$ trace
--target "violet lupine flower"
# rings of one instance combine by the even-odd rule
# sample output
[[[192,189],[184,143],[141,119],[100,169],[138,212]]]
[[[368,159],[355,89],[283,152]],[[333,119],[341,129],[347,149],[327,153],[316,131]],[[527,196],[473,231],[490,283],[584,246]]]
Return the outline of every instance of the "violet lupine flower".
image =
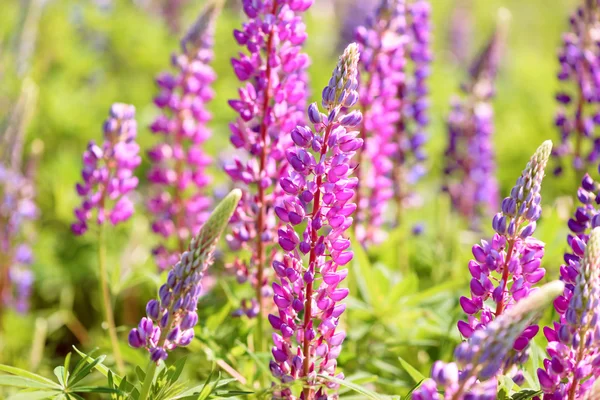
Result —
[[[211,180],[205,169],[212,161],[203,149],[204,142],[210,137],[210,131],[206,125],[212,117],[206,106],[214,97],[214,92],[210,86],[217,76],[210,65],[214,56],[213,52],[215,20],[219,10],[214,4],[210,4],[203,12],[196,23],[182,41],[182,54],[172,56],[172,64],[178,74],[163,73],[156,79],[161,92],[155,99],[155,104],[163,111],[150,127],[152,131],[163,136],[162,141],[154,145],[148,153],[150,159],[153,164],[148,174],[148,178],[153,187],[153,194],[146,205],[154,218],[152,229],[156,234],[162,237],[164,242],[153,249],[156,261],[161,270],[173,265],[185,248],[191,237],[197,233],[207,217],[211,202],[206,190]]]
[[[482,240],[481,245],[475,245],[472,250],[475,259],[469,262],[469,270],[472,276],[470,285],[471,297],[460,297],[460,304],[464,312],[469,316],[467,321],[458,321],[458,329],[465,338],[469,338],[477,331],[483,328],[520,300],[530,295],[535,290],[531,287],[545,276],[545,269],[539,267],[544,253],[544,243],[532,237],[538,220],[541,214],[541,185],[552,146],[551,141],[546,141],[534,153],[510,194],[502,203],[502,211],[493,218],[493,227],[496,233],[490,242]],[[540,328],[533,325],[523,331],[521,336],[514,343],[515,354],[505,368],[524,362],[527,357],[523,351]],[[488,300],[492,301],[495,307],[491,306]]]
[[[380,0],[335,0],[334,3],[333,8],[336,12],[341,11],[343,15],[339,20],[341,20],[340,26],[338,28],[339,36],[337,39],[336,51],[342,52],[346,46],[356,40],[355,35],[356,29],[367,21],[367,19],[375,10],[376,12]]]
[[[572,237],[571,242],[575,257],[582,257],[576,261],[569,253],[569,266],[561,266],[561,279],[566,283],[563,295],[555,300],[555,307],[560,316],[559,322],[554,324],[554,329],[546,326],[544,333],[549,343],[547,350],[549,358],[544,361],[544,368],[538,369],[537,374],[544,395],[543,400],[571,400],[584,398],[600,375],[600,228],[593,228],[586,243],[578,237]]]
[[[560,174],[563,169],[563,162],[569,159],[577,171],[585,170],[592,164],[596,164],[600,157],[600,140],[594,134],[595,128],[600,122],[600,37],[597,32],[600,27],[600,0],[586,0],[570,18],[571,29],[563,35],[563,43],[558,55],[560,69],[557,76],[563,87],[555,96],[559,107],[555,120],[555,124],[560,132],[561,142],[554,150],[553,155],[557,160],[556,175]]]
[[[412,395],[412,400],[493,400],[497,398],[497,381],[495,377],[511,357],[514,342],[522,335],[522,331],[528,326],[536,324],[545,309],[564,290],[564,282],[554,281],[543,286],[529,296],[527,300],[521,301],[482,329],[476,331],[467,341],[463,342],[456,347],[454,354],[456,362],[446,363],[438,361],[433,364],[431,375],[431,379],[426,380]],[[443,394],[438,393],[438,389],[443,390]]]
[[[465,65],[469,60],[473,37],[474,37],[473,5],[470,0],[457,0],[453,8],[449,24],[447,38],[448,36],[448,46],[453,57],[457,65]]]
[[[233,181],[244,187],[244,196],[234,217],[232,234],[227,237],[231,250],[246,249],[250,254],[250,260],[237,260],[232,267],[237,270],[238,279],[250,281],[256,291],[255,298],[247,302],[250,306],[240,310],[250,317],[262,313],[262,298],[272,294],[264,265],[269,265],[274,255],[274,239],[278,224],[273,211],[273,202],[281,194],[275,184],[286,167],[286,150],[291,144],[290,136],[281,133],[289,132],[304,118],[302,111],[307,97],[306,69],[309,64],[309,58],[301,48],[307,36],[301,15],[312,5],[313,0],[266,0],[262,1],[244,0],[243,7],[248,19],[241,30],[234,30],[235,40],[248,51],[231,60],[235,74],[244,84],[239,90],[239,99],[230,100],[229,105],[240,115],[235,123],[230,124],[231,134],[230,140],[236,149],[243,150],[243,155],[225,166],[225,171]]]
[[[399,221],[401,208],[417,201],[411,186],[424,174],[423,162],[426,157],[422,147],[426,140],[424,129],[429,121],[426,113],[428,105],[426,80],[429,74],[429,67],[432,57],[430,47],[430,6],[427,0],[382,0],[377,12],[367,21],[366,25],[357,29],[356,36],[361,48],[361,84],[360,107],[365,117],[361,128],[361,137],[367,145],[358,154],[358,170],[359,184],[357,199],[358,208],[357,237],[363,243],[380,242],[386,234],[380,228],[386,219],[390,203],[394,204],[396,215],[395,222]]]
[[[111,106],[109,117],[104,124],[104,143],[100,146],[93,141],[89,142],[87,149],[83,155],[84,166],[82,172],[83,182],[76,185],[77,194],[83,199],[81,205],[75,209],[76,222],[72,226],[73,234],[82,235],[87,231],[90,220],[94,220],[97,225],[105,224],[107,217],[114,226],[125,221],[133,214],[134,205],[127,195],[137,187],[138,180],[133,173],[135,168],[140,165],[139,147],[135,140],[137,132],[137,124],[135,120],[135,110],[134,106],[121,103],[116,103]]]
[[[359,125],[362,117],[360,111],[346,111],[358,101],[357,78],[358,46],[351,43],[340,58],[328,85],[323,89],[322,104],[326,114],[321,113],[315,102],[308,107],[308,115],[313,127],[299,125],[290,133],[295,146],[287,151],[286,156],[291,167],[279,182],[287,195],[275,209],[276,214],[285,225],[278,232],[278,241],[285,253],[282,261],[274,260],[273,265],[278,281],[273,283],[274,301],[278,308],[278,315],[269,314],[269,321],[275,330],[270,367],[273,375],[285,383],[300,378],[306,379],[310,387],[305,389],[299,399],[327,399],[327,388],[317,383],[317,373],[343,378],[343,374],[336,374],[337,359],[346,333],[336,328],[346,305],[340,302],[349,294],[348,289],[339,287],[347,274],[347,270],[339,268],[347,264],[353,257],[349,240],[343,235],[353,222],[351,215],[357,207],[352,201],[358,179],[352,177],[351,159],[363,143],[357,132],[351,130]],[[286,388],[280,394],[282,398],[293,399],[291,390]],[[303,231],[300,237],[295,230],[296,225],[301,225]],[[338,387],[330,382],[323,384],[332,389]],[[302,259],[307,254],[308,262]]]
[[[130,345],[135,348],[145,347],[149,352],[151,360],[157,363],[167,358],[169,351],[177,347],[183,347],[190,344],[194,336],[194,327],[198,322],[197,304],[202,288],[202,279],[206,270],[213,262],[213,255],[215,247],[222,233],[225,229],[241,197],[240,189],[234,189],[229,195],[225,197],[208,218],[198,234],[192,238],[188,250],[183,252],[180,259],[169,272],[167,282],[160,287],[158,294],[158,299],[153,299],[148,302],[146,308],[147,317],[142,318],[138,326],[130,331],[128,339]]]
[[[469,220],[473,228],[477,228],[482,217],[487,217],[498,208],[498,185],[495,175],[496,168],[492,137],[494,129],[492,100],[495,92],[494,83],[499,62],[504,45],[506,33],[506,20],[500,17],[498,26],[485,47],[471,65],[467,82],[461,86],[462,95],[452,100],[452,109],[447,120],[447,126],[449,139],[445,155],[446,164],[444,169],[445,181],[443,188],[449,195],[455,210]]]
[[[25,223],[36,219],[39,212],[34,200],[35,190],[32,180],[17,171],[6,167],[0,162],[0,259],[2,263],[0,267],[0,305],[9,306],[21,313],[27,312],[29,305],[29,298],[31,293],[34,277],[30,267],[33,261],[33,256],[29,244],[25,242],[22,236],[22,230]]]

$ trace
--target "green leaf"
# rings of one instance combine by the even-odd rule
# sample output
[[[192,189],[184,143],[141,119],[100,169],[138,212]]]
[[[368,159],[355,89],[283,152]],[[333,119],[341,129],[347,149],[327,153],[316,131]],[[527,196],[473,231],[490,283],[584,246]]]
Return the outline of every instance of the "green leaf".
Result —
[[[412,393],[418,388],[419,388],[423,381],[424,380],[422,380],[417,383],[416,384],[416,385],[411,388],[409,392],[405,395],[403,399],[406,400],[410,400],[412,396]]]
[[[36,400],[47,399],[56,395],[56,391],[36,391],[34,392],[21,392],[13,395],[8,398],[8,400]]]
[[[54,374],[57,378],[62,387],[66,387],[65,381],[64,380],[65,372],[65,368],[62,366],[58,366],[53,370]]]
[[[339,379],[334,377],[323,375],[318,375],[321,379],[327,380],[349,389],[364,396],[369,399],[376,400],[385,400],[384,397],[374,392],[348,381]]]
[[[30,372],[19,368],[8,366],[0,363],[0,371],[6,372],[15,375],[30,379],[47,385],[50,387],[57,389],[62,389],[59,385],[52,381],[44,377]]]
[[[404,369],[416,383],[423,381],[426,377],[422,375],[419,371],[401,357],[398,357],[399,360],[401,364]]]
[[[74,370],[68,383],[69,386],[71,387],[83,379],[90,374],[96,365],[100,363],[106,358],[103,354],[95,359],[90,363],[85,363],[83,358],[81,362],[83,366]]]
[[[536,396],[537,396],[541,395],[542,391],[528,390],[524,390],[515,394],[511,397],[511,400],[529,400]]]
[[[9,386],[22,388],[45,389],[53,389],[53,387],[47,384],[43,383],[27,378],[19,376],[9,375],[0,375],[0,386]]]

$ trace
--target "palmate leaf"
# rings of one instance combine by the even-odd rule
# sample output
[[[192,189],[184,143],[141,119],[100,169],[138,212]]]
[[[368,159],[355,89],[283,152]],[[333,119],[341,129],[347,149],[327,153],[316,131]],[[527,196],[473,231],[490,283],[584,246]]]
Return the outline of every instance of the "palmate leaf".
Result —
[[[60,390],[62,388],[58,384],[44,377],[22,369],[1,364],[0,365],[0,371],[6,372],[10,374],[30,379],[31,380],[46,385],[47,388]]]
[[[528,390],[524,390],[522,391],[514,394],[511,398],[511,400],[529,400],[536,396],[537,396],[541,395],[542,391]]]

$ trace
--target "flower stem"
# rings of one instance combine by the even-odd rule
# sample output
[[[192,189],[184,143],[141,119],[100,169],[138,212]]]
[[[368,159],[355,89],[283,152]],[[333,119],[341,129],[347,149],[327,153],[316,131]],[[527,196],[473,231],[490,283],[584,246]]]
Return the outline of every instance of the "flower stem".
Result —
[[[98,235],[98,256],[100,280],[100,288],[102,293],[104,309],[105,309],[105,318],[108,325],[108,331],[111,342],[113,353],[119,374],[123,375],[125,371],[125,367],[120,352],[118,337],[116,331],[107,277],[106,262],[106,246],[105,239],[104,226],[103,224],[99,226]]]
[[[146,375],[141,389],[140,396],[137,400],[147,400],[150,390],[154,377],[157,366],[156,362],[150,361],[146,371]]]

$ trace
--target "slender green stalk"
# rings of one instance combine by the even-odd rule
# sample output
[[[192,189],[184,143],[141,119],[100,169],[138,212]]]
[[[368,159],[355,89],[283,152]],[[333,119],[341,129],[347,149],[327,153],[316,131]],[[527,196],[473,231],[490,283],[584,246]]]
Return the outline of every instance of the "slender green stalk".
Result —
[[[111,342],[113,354],[119,374],[124,375],[125,367],[121,356],[114,318],[109,288],[107,279],[106,260],[106,249],[104,229],[104,225],[103,224],[99,226],[98,237],[98,256],[100,280],[100,288],[102,293],[104,309],[105,309],[105,318],[108,325],[108,331]]]
[[[146,400],[150,392],[151,385],[152,385],[157,365],[157,364],[151,360],[146,371],[146,375],[142,386],[140,396],[137,400]]]

